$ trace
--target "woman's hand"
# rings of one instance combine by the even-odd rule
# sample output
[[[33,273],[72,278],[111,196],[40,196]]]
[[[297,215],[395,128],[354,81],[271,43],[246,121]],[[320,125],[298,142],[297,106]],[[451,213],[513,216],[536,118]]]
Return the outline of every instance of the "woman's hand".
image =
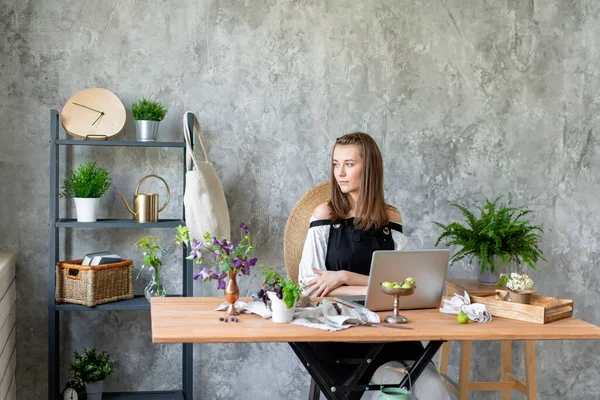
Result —
[[[339,271],[317,270],[313,268],[313,272],[320,276],[305,283],[307,294],[317,297],[326,296],[330,292],[346,283],[346,271]]]

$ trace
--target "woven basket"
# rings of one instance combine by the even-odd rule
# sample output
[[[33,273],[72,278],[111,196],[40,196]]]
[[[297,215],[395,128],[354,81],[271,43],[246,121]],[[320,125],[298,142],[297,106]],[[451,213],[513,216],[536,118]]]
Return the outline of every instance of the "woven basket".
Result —
[[[310,223],[310,218],[315,208],[330,199],[330,185],[328,180],[319,184],[304,194],[298,201],[291,211],[286,224],[284,232],[284,262],[289,277],[296,283],[298,278],[299,266],[302,256],[303,249]]]
[[[82,260],[59,262],[56,266],[56,276],[55,297],[56,301],[84,305],[90,307],[105,303],[134,298],[133,278],[134,268],[132,260],[124,260],[120,262],[95,266],[81,266]]]

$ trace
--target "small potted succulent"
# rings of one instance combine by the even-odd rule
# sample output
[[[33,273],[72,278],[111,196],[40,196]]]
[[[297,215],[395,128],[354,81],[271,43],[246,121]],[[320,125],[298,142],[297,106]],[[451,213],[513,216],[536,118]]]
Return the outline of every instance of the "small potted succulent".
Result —
[[[70,370],[74,378],[80,379],[85,385],[88,400],[101,400],[103,391],[104,381],[111,373],[115,371],[115,360],[111,359],[108,353],[105,351],[98,352],[95,347],[90,348],[85,348],[84,353],[80,354],[76,350],[73,355],[75,361],[70,364]]]
[[[147,99],[143,97],[141,99],[133,102],[132,105],[132,113],[136,124],[137,140],[143,142],[156,141],[159,127],[159,123],[163,120],[168,111],[164,105],[157,101]]]
[[[511,273],[510,276],[506,274],[500,274],[500,279],[497,284],[497,286],[505,286],[508,291],[508,295],[503,299],[505,300],[517,303],[530,304],[532,295],[536,291],[533,287],[534,283],[532,279],[528,275],[524,274]]]
[[[160,269],[164,266],[160,257],[168,251],[160,246],[160,238],[157,236],[144,236],[137,241],[134,245],[134,249],[140,251],[144,257],[144,263],[141,268],[136,279],[140,276],[141,272],[147,267],[152,274],[152,278],[145,288],[144,292],[146,299],[150,302],[152,297],[163,297],[167,295],[166,291],[161,283],[160,276]]]
[[[88,162],[87,164],[81,165],[77,169],[70,168],[70,174],[64,179],[59,196],[65,198],[73,198],[75,202],[77,217],[77,222],[95,222],[97,219],[97,211],[100,198],[111,188],[112,180],[107,170],[104,168],[97,166],[95,162]]]
[[[278,323],[287,323],[292,322],[296,304],[300,299],[301,292],[300,285],[294,282],[289,278],[284,278],[278,273],[270,267],[260,266],[264,274],[264,279],[262,287],[258,293],[258,296],[267,306],[269,301],[272,312],[272,321]]]
[[[443,230],[436,242],[436,246],[444,239],[448,240],[447,245],[456,245],[461,247],[451,258],[451,264],[465,258],[469,258],[469,265],[475,258],[479,263],[479,270],[478,281],[485,285],[494,285],[498,281],[500,273],[512,263],[516,264],[518,269],[524,264],[535,270],[535,263],[539,260],[545,260],[539,246],[539,241],[543,232],[542,227],[531,224],[529,220],[523,218],[532,212],[524,207],[512,207],[512,196],[509,195],[509,202],[499,204],[500,196],[493,203],[487,199],[483,207],[478,207],[479,212],[478,216],[466,208],[458,204],[451,204],[461,211],[466,220],[464,224],[453,222],[447,225],[433,222]]]

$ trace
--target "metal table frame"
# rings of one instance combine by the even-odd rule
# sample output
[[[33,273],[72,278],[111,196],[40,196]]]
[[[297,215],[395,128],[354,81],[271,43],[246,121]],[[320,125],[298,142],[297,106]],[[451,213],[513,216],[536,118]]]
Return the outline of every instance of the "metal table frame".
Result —
[[[356,367],[342,385],[336,383],[328,371],[328,366],[319,360],[309,343],[303,342],[291,342],[289,343],[295,353],[305,367],[320,390],[325,395],[328,400],[347,400],[351,392],[364,392],[370,390],[379,390],[384,387],[399,387],[409,389],[416,381],[445,341],[430,341],[425,348],[425,350],[419,359],[411,366],[407,368],[407,373],[403,378],[399,385],[358,385],[358,383],[370,365],[371,361],[376,357],[383,348],[386,343],[375,344],[371,350],[361,359],[356,363]],[[316,390],[315,385],[311,383],[311,392],[308,399],[318,399],[318,390]]]

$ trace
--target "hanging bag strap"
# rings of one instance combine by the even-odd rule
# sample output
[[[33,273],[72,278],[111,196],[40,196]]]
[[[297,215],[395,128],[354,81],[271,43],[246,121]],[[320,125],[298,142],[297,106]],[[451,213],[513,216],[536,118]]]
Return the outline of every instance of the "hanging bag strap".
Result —
[[[205,158],[205,162],[212,164],[209,160],[208,155],[206,149],[205,139],[202,133],[200,125],[194,113],[187,111],[189,112],[184,113],[183,120],[184,132],[184,136],[186,143],[186,165],[187,171],[191,171],[195,167],[199,164],[198,163],[195,157],[194,152],[191,145],[191,132],[189,131],[188,120],[188,114],[192,114],[194,123],[194,128],[198,134],[199,139],[202,150]]]

